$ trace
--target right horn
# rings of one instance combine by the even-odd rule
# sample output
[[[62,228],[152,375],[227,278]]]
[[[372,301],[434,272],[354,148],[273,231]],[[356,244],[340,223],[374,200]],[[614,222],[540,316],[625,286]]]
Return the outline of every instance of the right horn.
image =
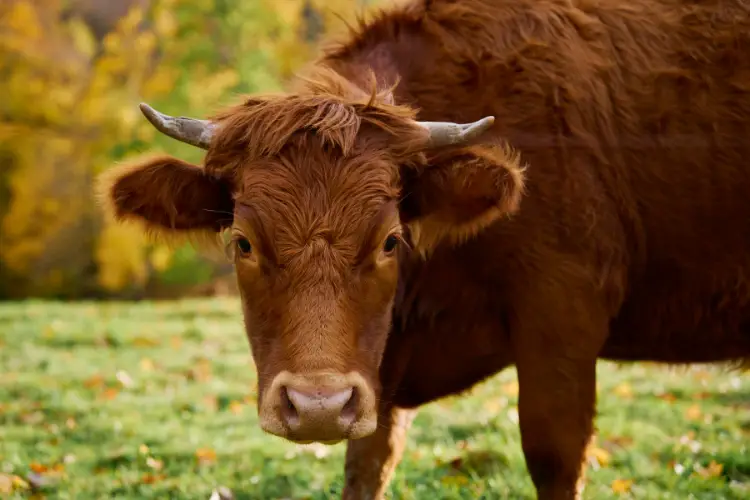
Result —
[[[174,117],[160,113],[147,104],[141,103],[139,107],[141,111],[148,120],[157,130],[170,137],[177,140],[200,148],[206,150],[208,149],[213,135],[214,126],[210,121],[184,117]]]
[[[416,123],[429,131],[428,148],[435,148],[445,146],[456,146],[465,144],[478,137],[484,132],[491,128],[495,120],[495,116],[487,116],[477,121],[465,124],[449,122],[418,122]]]

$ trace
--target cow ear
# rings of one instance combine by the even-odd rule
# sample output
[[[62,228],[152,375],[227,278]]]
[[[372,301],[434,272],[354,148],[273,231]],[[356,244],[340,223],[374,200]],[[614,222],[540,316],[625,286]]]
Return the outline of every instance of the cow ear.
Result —
[[[440,152],[428,157],[425,166],[407,166],[402,169],[402,200],[400,208],[402,222],[409,227],[414,246],[423,253],[431,250],[440,242],[445,240],[454,244],[467,240],[501,217],[514,213],[519,207],[524,185],[524,168],[520,163],[520,156],[507,147],[491,146],[474,146],[455,150]]]
[[[210,177],[202,168],[168,156],[160,156],[131,164],[116,166],[97,178],[99,201],[117,221],[133,221],[143,223],[149,232],[170,236],[192,233],[218,232],[231,225],[233,218],[233,200],[229,183]]]

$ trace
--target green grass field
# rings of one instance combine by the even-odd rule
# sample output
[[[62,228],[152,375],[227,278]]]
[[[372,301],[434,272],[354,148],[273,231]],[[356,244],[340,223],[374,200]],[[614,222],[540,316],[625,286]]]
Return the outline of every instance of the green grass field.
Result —
[[[242,328],[238,304],[233,298],[156,303],[119,304],[25,302],[0,304],[0,497],[17,498],[209,498],[216,487],[225,485],[239,499],[338,498],[342,487],[344,446],[297,446],[262,433],[258,427],[254,396],[254,369]],[[645,364],[622,367],[600,362],[598,436],[591,450],[585,498],[700,499],[750,499],[750,377],[701,367],[666,369]],[[515,371],[509,370],[478,386],[468,394],[428,405],[417,417],[405,455],[391,487],[391,498],[418,499],[532,498],[533,489],[524,467],[517,426]]]

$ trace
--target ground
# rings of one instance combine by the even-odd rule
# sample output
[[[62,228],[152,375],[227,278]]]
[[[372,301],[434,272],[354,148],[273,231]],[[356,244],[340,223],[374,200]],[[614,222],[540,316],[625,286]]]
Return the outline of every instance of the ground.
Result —
[[[342,487],[344,446],[297,446],[260,432],[254,398],[254,373],[237,303],[233,298],[154,303],[64,303],[30,302],[0,304],[0,497],[25,498],[34,494],[51,498],[209,498],[216,487],[227,486],[238,499],[336,499]],[[750,376],[703,367],[667,369],[649,364],[622,366],[600,362],[598,436],[590,449],[585,498],[696,499],[750,499]],[[514,371],[509,370],[487,381],[467,394],[426,406],[416,420],[403,461],[392,484],[391,499],[533,499],[531,483],[524,467],[517,425],[517,385]]]

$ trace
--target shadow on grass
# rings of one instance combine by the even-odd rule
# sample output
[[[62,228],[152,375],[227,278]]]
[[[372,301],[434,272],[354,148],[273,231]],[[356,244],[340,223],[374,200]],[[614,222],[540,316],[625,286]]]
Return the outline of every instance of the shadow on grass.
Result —
[[[480,422],[464,424],[453,424],[445,426],[437,426],[434,431],[428,426],[420,426],[422,430],[415,442],[419,446],[428,446],[449,441],[459,442],[460,441],[469,441],[478,436],[491,434],[497,437],[503,441],[512,442],[516,440],[516,436],[508,429],[503,427],[495,422],[491,421],[489,422]]]
[[[446,475],[461,473],[467,475],[477,474],[475,475],[486,477],[509,469],[511,465],[509,458],[503,453],[493,449],[478,449],[474,450],[469,450],[460,454],[460,456],[449,462],[438,466],[435,470]]]

